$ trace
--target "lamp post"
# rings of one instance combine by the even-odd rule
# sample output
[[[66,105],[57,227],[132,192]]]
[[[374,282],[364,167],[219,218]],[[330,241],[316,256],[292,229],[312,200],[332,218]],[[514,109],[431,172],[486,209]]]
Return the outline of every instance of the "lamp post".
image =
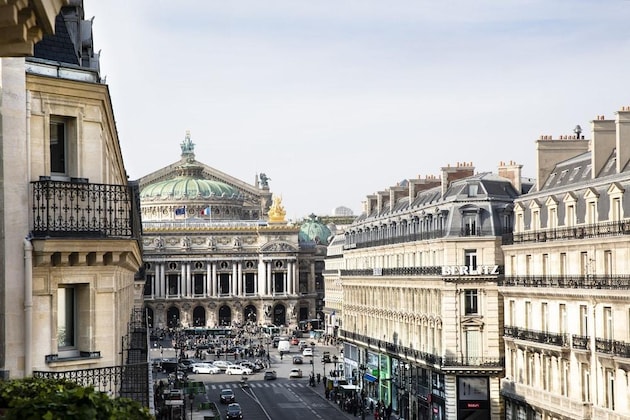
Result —
[[[361,377],[360,384],[361,384],[360,389],[359,399],[361,418],[363,420],[365,420],[365,413],[364,380],[365,373],[367,370],[367,366],[363,364],[362,364],[360,365],[359,366],[359,372]]]
[[[315,380],[314,361],[314,355],[315,343],[313,342],[312,341],[311,346],[313,355],[311,357],[310,363],[312,367],[312,372],[309,380],[309,384],[313,387],[315,386]]]

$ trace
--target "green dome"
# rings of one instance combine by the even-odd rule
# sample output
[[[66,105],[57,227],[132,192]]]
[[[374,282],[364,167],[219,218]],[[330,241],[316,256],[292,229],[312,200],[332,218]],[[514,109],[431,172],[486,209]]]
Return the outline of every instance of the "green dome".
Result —
[[[331,232],[329,228],[319,220],[319,218],[313,214],[311,214],[308,219],[301,225],[300,230],[298,236],[300,242],[314,242],[319,243],[324,245],[328,245],[328,240],[331,235]]]
[[[222,182],[203,178],[200,167],[194,164],[185,164],[180,167],[178,176],[167,180],[161,181],[145,186],[140,193],[140,198],[145,200],[170,199],[187,200],[215,198],[232,199],[242,199],[236,189]]]

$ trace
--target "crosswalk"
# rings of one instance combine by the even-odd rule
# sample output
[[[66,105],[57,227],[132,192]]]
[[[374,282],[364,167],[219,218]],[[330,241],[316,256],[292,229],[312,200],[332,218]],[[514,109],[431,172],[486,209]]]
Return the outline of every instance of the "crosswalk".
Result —
[[[247,384],[249,388],[305,388],[309,385],[305,383],[293,382],[251,382]],[[219,390],[227,388],[237,389],[241,387],[239,383],[209,383],[205,385],[207,390]]]

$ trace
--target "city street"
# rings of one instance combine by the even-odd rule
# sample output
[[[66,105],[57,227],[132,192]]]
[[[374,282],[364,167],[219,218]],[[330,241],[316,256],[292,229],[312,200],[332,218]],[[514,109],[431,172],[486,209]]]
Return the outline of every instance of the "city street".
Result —
[[[278,350],[270,347],[270,367],[248,376],[247,387],[241,388],[241,375],[211,374],[188,374],[188,380],[192,382],[203,382],[209,401],[216,402],[222,416],[225,416],[226,405],[219,402],[220,389],[230,388],[235,392],[236,401],[241,405],[245,419],[262,420],[325,419],[353,418],[352,414],[345,413],[335,404],[324,397],[324,386],[321,382],[313,387],[309,385],[309,374],[325,376],[325,367],[329,372],[333,367],[332,363],[322,364],[322,352],[328,352],[331,356],[336,355],[341,358],[337,347],[317,343],[313,348],[314,357],[303,357],[303,364],[293,364],[293,356],[302,354],[296,345],[292,345],[289,353],[281,358]],[[151,348],[151,359],[174,358],[178,353],[176,349],[163,347],[160,350],[159,346]],[[289,374],[292,368],[302,369],[303,378],[289,379]],[[277,374],[277,380],[263,380],[264,372],[273,369]],[[157,373],[154,380],[166,380],[167,374]],[[233,356],[222,355],[221,360],[235,361]],[[206,355],[206,361],[216,360],[216,355]],[[309,344],[314,340],[306,339]],[[163,340],[162,346],[168,345]],[[312,358],[314,364],[309,364]],[[186,411],[190,414],[190,408]]]

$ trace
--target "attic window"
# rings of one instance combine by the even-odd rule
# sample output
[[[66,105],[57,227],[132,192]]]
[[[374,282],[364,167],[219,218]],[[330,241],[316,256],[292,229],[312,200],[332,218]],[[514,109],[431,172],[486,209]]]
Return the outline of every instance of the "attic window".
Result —
[[[581,168],[581,167],[577,166],[579,167],[574,168],[569,178],[569,181],[573,181],[575,177],[578,173]]]
[[[584,174],[583,172],[582,178],[586,178],[590,175],[591,169],[592,169],[591,164],[588,164],[585,169]]]
[[[569,170],[563,170],[560,175],[556,183],[556,184],[560,184],[566,175],[568,171]]]
[[[476,184],[472,184],[468,185],[468,197],[473,197],[477,196],[478,190],[478,185]]]
[[[545,186],[545,187],[549,187],[552,183],[556,175],[556,173],[555,172],[550,174],[547,182]]]

